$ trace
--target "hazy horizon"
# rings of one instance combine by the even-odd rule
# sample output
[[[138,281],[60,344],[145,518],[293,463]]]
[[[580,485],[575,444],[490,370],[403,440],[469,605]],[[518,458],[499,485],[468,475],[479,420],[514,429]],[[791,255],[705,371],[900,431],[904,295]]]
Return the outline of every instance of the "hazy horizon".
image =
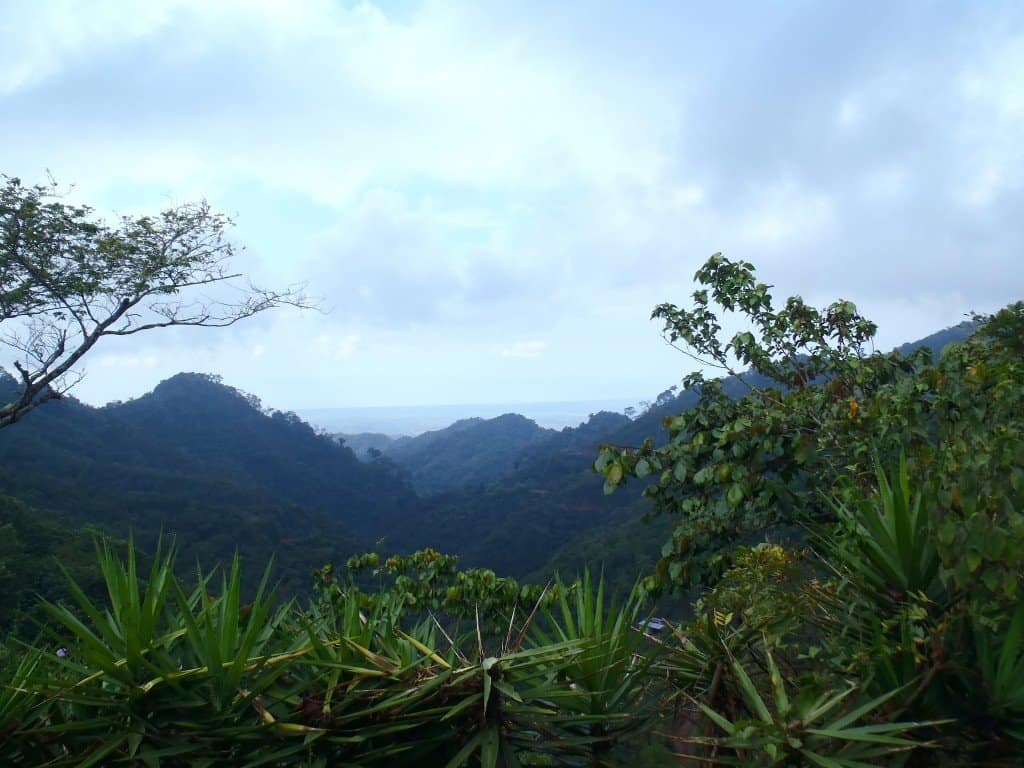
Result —
[[[625,408],[637,406],[640,401],[628,399],[514,403],[491,403],[353,407],[299,409],[296,413],[311,425],[323,428],[334,433],[356,434],[365,433],[382,433],[391,437],[414,436],[446,427],[457,421],[472,418],[490,419],[510,413],[518,414],[534,421],[541,427],[559,430],[566,427],[574,427],[586,421],[591,414],[603,411],[622,413]]]

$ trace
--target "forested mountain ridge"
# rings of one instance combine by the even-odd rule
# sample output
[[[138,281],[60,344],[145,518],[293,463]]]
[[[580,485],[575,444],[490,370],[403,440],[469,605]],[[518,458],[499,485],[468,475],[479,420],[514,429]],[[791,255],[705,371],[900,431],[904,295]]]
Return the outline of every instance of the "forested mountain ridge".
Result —
[[[61,525],[95,525],[121,538],[133,530],[142,542],[152,542],[159,533],[176,534],[189,562],[197,557],[207,565],[223,561],[236,550],[261,563],[277,552],[279,572],[290,589],[306,588],[310,569],[361,550],[408,551],[429,545],[461,556],[466,563],[521,577],[545,572],[556,561],[565,571],[602,560],[629,580],[652,561],[663,532],[639,521],[647,507],[639,485],[608,498],[591,468],[599,444],[636,445],[648,436],[663,441],[662,417],[692,408],[697,394],[685,391],[633,419],[602,411],[574,429],[546,430],[515,414],[488,420],[467,420],[417,440],[402,441],[409,451],[364,463],[336,439],[317,433],[293,414],[263,411],[256,400],[203,374],[178,374],[138,399],[94,409],[69,397],[49,403],[0,433],[0,491],[39,509],[61,514]],[[966,337],[972,326],[964,324],[903,347],[929,346],[935,349]],[[444,492],[418,497],[404,473],[425,476]],[[727,378],[725,390],[739,396],[747,385]]]
[[[69,397],[47,404],[0,433],[0,491],[38,508],[61,514],[72,525],[90,524],[122,538],[132,531],[147,548],[162,533],[176,536],[189,563],[198,558],[206,567],[227,560],[235,550],[256,562],[266,562],[276,552],[283,566],[277,569],[289,589],[306,588],[309,570],[367,547],[382,532],[406,523],[415,506],[414,491],[385,464],[364,465],[347,449],[289,414],[261,412],[258,402],[206,375],[179,374],[136,400],[93,409]]]
[[[560,453],[593,454],[598,444],[611,433],[630,422],[628,417],[620,413],[602,411],[591,415],[586,422],[559,430],[540,427],[534,421],[519,414],[510,413],[489,419],[477,418],[461,419],[443,429],[430,431],[414,436],[391,437],[380,432],[338,436],[364,460],[369,461],[382,455],[405,469],[417,491],[425,495],[473,489],[500,480],[537,461],[547,459]]]
[[[32,608],[40,596],[53,600],[66,592],[64,570],[86,589],[92,591],[98,584],[92,540],[87,530],[79,530],[61,515],[32,508],[16,499],[0,494],[0,592],[3,596],[0,606],[0,628],[25,623],[24,611]],[[53,566],[60,562],[60,569]]]
[[[360,460],[371,461],[397,442],[411,440],[409,436],[393,436],[379,432],[370,433],[335,433],[335,437],[351,449]]]
[[[665,535],[666,520],[642,521],[650,502],[641,496],[643,484],[635,484],[610,497],[603,494],[601,479],[593,474],[592,467],[599,444],[640,445],[647,437],[662,445],[668,437],[662,419],[693,409],[699,402],[699,394],[692,390],[661,399],[632,421],[622,414],[599,413],[578,428],[567,428],[524,450],[514,471],[484,488],[451,492],[424,500],[423,542],[460,555],[468,565],[491,567],[517,577],[541,578],[556,565],[563,573],[604,564],[609,575],[626,586],[642,571],[652,566]],[[903,355],[925,346],[936,356],[950,343],[964,341],[977,325],[962,323],[897,348]],[[723,389],[730,397],[742,397],[753,386],[767,386],[769,380],[747,372],[741,378],[730,376],[722,380]]]
[[[396,441],[383,449],[384,455],[406,468],[414,486],[421,494],[431,494],[489,483],[508,475],[513,471],[522,452],[529,447],[542,443],[556,432],[538,426],[535,422],[521,415],[509,413],[490,419],[473,418],[460,420],[441,430],[430,431],[411,438]]]

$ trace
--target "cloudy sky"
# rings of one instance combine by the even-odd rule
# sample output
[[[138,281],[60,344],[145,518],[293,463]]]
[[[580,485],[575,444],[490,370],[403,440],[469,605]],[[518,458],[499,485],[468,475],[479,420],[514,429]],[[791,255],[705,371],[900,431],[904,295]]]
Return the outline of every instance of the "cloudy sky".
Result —
[[[795,292],[818,304],[848,297],[880,325],[879,347],[890,347],[1024,297],[1024,9],[1020,2],[550,3],[340,2],[336,0],[174,0],[66,2],[0,0],[0,172],[40,182],[48,172],[102,212],[135,214],[202,197],[237,220],[234,238],[246,248],[235,266],[268,286],[306,280],[330,312],[277,311],[228,330],[178,329],[105,342],[91,353],[77,395],[92,404],[137,396],[180,369],[213,372],[278,408],[650,398],[688,373],[688,361],[663,343],[649,313],[659,301],[686,302],[695,269],[714,251],[753,262],[780,298]]]

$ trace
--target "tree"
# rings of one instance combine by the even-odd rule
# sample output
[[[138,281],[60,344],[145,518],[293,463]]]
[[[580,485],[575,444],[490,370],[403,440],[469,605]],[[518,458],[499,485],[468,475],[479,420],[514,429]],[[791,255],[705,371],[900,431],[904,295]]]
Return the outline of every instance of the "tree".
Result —
[[[979,330],[969,344],[950,348],[935,362],[928,348],[879,355],[870,349],[875,326],[859,314],[854,303],[842,299],[819,311],[793,296],[777,307],[766,284],[758,282],[752,265],[715,255],[697,272],[692,309],[662,303],[653,314],[664,322],[665,339],[693,358],[730,376],[709,382],[697,373],[687,377],[683,386],[696,388],[701,398],[695,408],[662,420],[669,433],[665,446],[604,447],[595,466],[605,476],[608,493],[629,478],[650,478],[643,493],[653,501],[652,514],[671,516],[675,522],[650,586],[685,587],[694,581],[713,580],[729,564],[728,553],[738,541],[833,518],[830,498],[860,495],[875,488],[875,459],[890,467],[905,453],[912,479],[951,499],[976,500],[979,513],[967,512],[978,531],[1003,531],[996,511],[1011,482],[1024,486],[1024,475],[1013,471],[1021,453],[1016,443],[1022,391],[1016,343],[1024,320],[1018,304],[988,318],[992,331]],[[987,575],[993,590],[1013,581],[1007,557],[1000,553]],[[966,583],[980,561],[951,557],[950,565]],[[748,327],[726,338],[722,320],[732,314]]]
[[[80,360],[105,336],[126,336],[168,326],[224,327],[268,309],[283,305],[310,306],[297,285],[281,291],[259,288],[229,268],[236,249],[225,235],[232,222],[203,201],[172,206],[154,216],[125,216],[112,225],[97,216],[91,207],[67,203],[54,182],[28,187],[15,177],[5,177],[0,192],[0,342],[12,356],[18,379],[18,396],[0,407],[0,428],[9,426],[39,404],[62,395],[81,379]],[[216,298],[207,292],[216,286]]]

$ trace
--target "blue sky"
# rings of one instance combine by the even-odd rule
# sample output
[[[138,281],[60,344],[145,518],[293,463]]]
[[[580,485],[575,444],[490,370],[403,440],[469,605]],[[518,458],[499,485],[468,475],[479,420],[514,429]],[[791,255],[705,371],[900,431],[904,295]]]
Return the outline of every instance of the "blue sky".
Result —
[[[203,196],[236,219],[235,239],[246,248],[236,266],[267,285],[306,281],[330,313],[279,311],[223,331],[182,329],[107,341],[91,353],[77,395],[92,403],[137,396],[180,369],[213,372],[279,408],[650,398],[688,373],[688,361],[662,343],[649,310],[662,301],[685,302],[694,270],[714,251],[753,262],[780,298],[796,292],[817,304],[848,297],[880,325],[879,347],[886,348],[1024,297],[1024,7],[1017,3],[501,3],[157,0],[89,3],[6,0],[0,19],[0,172],[39,182],[49,172],[103,212],[136,213]]]

